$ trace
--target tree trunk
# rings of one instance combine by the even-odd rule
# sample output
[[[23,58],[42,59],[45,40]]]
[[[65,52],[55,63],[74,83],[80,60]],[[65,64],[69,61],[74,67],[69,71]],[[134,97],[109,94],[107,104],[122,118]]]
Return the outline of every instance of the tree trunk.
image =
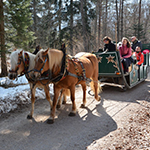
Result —
[[[73,11],[71,11],[70,18],[70,52],[72,56],[73,54]],[[73,0],[70,0],[70,10],[74,9],[73,8]]]
[[[83,39],[84,51],[87,51],[87,47],[86,38],[86,30],[85,17],[84,4],[84,0],[81,0],[81,10],[82,24],[82,31]]]
[[[34,23],[34,27],[35,37],[37,37],[37,21],[36,17],[37,19],[36,14],[36,4],[37,6],[36,0],[33,0],[33,13],[34,19],[33,17]],[[35,45],[34,46],[38,45],[37,44],[37,39],[35,39]]]
[[[108,0],[106,0],[105,7],[105,11],[104,15],[105,13],[104,18],[104,23],[103,27],[104,25],[103,29],[104,29],[103,33],[103,37],[107,35],[107,16],[108,10],[107,12],[108,6]]]
[[[1,76],[6,76],[8,74],[7,71],[6,55],[5,43],[4,30],[4,14],[3,9],[4,11],[3,6],[3,0],[0,0],[0,44],[1,52],[0,50],[1,54]]]
[[[62,0],[59,0],[59,44],[62,44],[62,37],[61,24],[61,12]]]
[[[121,11],[122,9],[121,14],[121,38],[123,38],[123,34],[124,36],[123,31],[123,12],[124,4],[124,0],[122,0],[121,7],[122,8]]]
[[[117,26],[117,40],[119,43],[119,20],[118,7],[118,0],[116,0],[116,14]]]
[[[139,14],[138,27],[138,39],[140,39],[140,24],[141,20],[140,22],[141,18],[141,0],[139,2]]]
[[[102,0],[100,0],[99,2],[98,0],[99,11],[99,15],[98,28],[98,43],[97,41],[98,45],[98,49],[100,46],[100,40],[101,26],[101,22],[102,8]]]

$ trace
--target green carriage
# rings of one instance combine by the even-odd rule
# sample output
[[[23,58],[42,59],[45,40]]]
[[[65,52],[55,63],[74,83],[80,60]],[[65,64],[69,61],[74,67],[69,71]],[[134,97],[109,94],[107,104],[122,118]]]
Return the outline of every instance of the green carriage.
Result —
[[[105,52],[107,53],[101,52],[97,52],[93,53],[97,56],[99,63],[99,80],[101,81],[102,85],[106,85],[115,86],[119,87],[124,90],[129,89],[140,83],[146,79],[147,77],[147,67],[149,66],[150,58],[148,53],[146,54],[144,54],[144,62],[140,67],[138,71],[138,67],[134,64],[131,64],[129,68],[129,72],[125,74],[124,75],[123,67],[121,62],[119,50],[114,52]]]

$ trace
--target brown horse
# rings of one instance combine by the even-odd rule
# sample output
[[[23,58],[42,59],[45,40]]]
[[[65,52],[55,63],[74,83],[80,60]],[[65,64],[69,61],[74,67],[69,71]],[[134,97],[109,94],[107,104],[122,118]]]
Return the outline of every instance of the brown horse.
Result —
[[[36,64],[35,65],[34,78],[36,79],[40,78],[42,73],[49,70],[50,76],[49,75],[50,80],[54,83],[54,92],[53,105],[50,117],[47,121],[47,123],[54,123],[56,104],[57,106],[57,101],[61,88],[70,89],[71,98],[72,104],[72,110],[69,115],[70,116],[75,116],[76,112],[75,95],[75,85],[80,84],[81,84],[83,91],[83,102],[82,107],[85,107],[86,101],[86,80],[91,78],[93,82],[94,86],[95,98],[98,101],[100,101],[100,96],[98,96],[98,62],[97,58],[94,54],[88,53],[84,53],[84,55],[77,59],[72,58],[70,57],[66,57],[68,63],[66,65],[66,69],[62,75],[61,68],[64,54],[62,51],[54,49],[46,49],[48,50],[38,52],[35,59]],[[61,76],[60,80],[55,81],[54,79],[58,77],[59,76]]]
[[[31,99],[32,107],[30,113],[27,117],[27,119],[32,119],[34,111],[35,96],[35,92],[37,87],[43,88],[45,92],[46,98],[48,101],[51,107],[52,107],[52,103],[50,97],[49,88],[49,84],[47,84],[47,80],[37,81],[36,82],[32,80],[30,69],[31,71],[34,67],[35,63],[34,58],[35,60],[35,55],[32,54],[26,51],[20,50],[15,50],[17,51],[13,51],[10,56],[11,66],[10,70],[9,71],[8,77],[13,80],[19,76],[17,75],[25,74],[28,81],[30,85],[31,93]],[[28,56],[28,58],[25,57]]]

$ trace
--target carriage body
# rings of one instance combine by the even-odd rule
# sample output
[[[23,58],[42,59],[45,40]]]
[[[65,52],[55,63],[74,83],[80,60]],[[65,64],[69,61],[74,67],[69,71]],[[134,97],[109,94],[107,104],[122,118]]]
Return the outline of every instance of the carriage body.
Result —
[[[122,89],[129,89],[140,83],[146,79],[147,77],[147,67],[149,66],[150,62],[150,54],[144,54],[144,62],[140,67],[138,72],[138,70],[136,65],[135,64],[131,64],[129,68],[129,72],[125,74],[124,75],[122,63],[121,62],[119,50],[114,52],[106,52],[108,53],[96,52],[94,53],[97,57],[99,61],[99,80],[101,81],[102,85],[107,85],[120,87]],[[140,74],[138,77],[138,73]]]

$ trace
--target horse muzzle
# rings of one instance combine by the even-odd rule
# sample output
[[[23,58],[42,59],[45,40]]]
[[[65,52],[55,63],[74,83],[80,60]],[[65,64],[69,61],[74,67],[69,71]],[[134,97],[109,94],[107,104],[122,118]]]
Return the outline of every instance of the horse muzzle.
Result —
[[[35,81],[40,79],[41,75],[39,72],[35,72],[35,71],[31,74],[31,78]]]
[[[8,73],[8,75],[9,79],[13,80],[17,78],[17,73]]]

